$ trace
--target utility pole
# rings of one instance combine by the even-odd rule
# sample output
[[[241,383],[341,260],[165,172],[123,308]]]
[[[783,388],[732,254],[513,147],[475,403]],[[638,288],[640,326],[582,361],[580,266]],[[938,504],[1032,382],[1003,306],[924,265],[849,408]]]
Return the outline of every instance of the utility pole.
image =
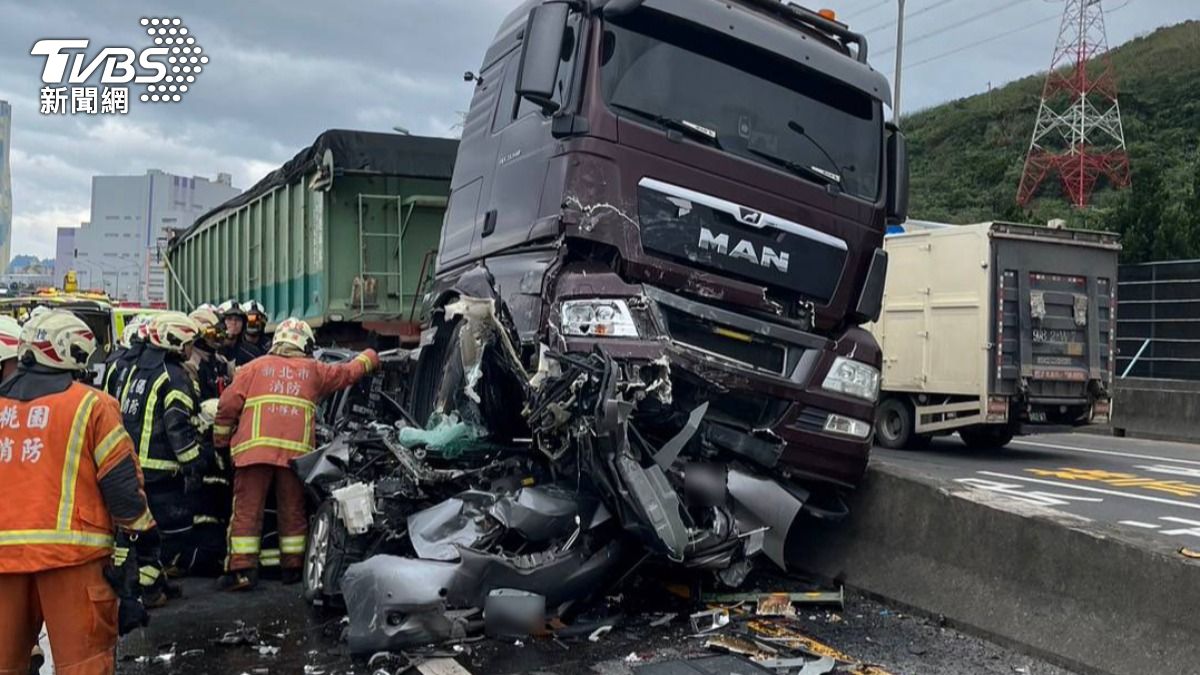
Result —
[[[893,115],[893,123],[898,124],[900,114],[902,69],[905,11],[905,4],[906,0],[898,0],[898,15],[895,65],[894,88]]]

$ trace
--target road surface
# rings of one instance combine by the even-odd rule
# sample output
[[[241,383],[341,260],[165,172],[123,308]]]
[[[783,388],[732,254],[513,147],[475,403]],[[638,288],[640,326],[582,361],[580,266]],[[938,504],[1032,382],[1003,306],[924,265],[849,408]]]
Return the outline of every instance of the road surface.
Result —
[[[1089,519],[1135,529],[1163,538],[1172,545],[1200,548],[1200,445],[1076,433],[1021,437],[1004,449],[983,451],[967,449],[956,436],[935,439],[928,450],[912,452],[875,448],[874,460],[900,465],[969,486],[995,492],[1021,502],[1049,507]]]
[[[123,675],[268,675],[302,673],[306,675],[391,675],[405,671],[403,658],[381,655],[369,666],[366,659],[351,659],[339,637],[343,626],[339,615],[321,615],[308,611],[295,588],[268,581],[250,593],[232,594],[214,591],[212,580],[191,579],[183,582],[188,598],[153,612],[152,625],[123,639],[117,672]],[[612,631],[595,644],[582,637],[562,639],[486,640],[471,643],[459,652],[443,650],[473,675],[533,673],[540,675],[636,675],[636,667],[658,661],[712,655],[693,634],[685,615],[695,609],[692,603],[662,593],[661,580],[649,579],[623,591],[623,617]],[[850,593],[844,610],[802,607],[794,625],[799,632],[866,663],[877,664],[886,675],[1073,675],[1069,671],[942,625],[937,619],[919,617]],[[788,590],[789,580],[772,577],[759,580],[772,590]],[[680,613],[669,625],[654,627],[648,624],[665,613]],[[245,634],[247,641],[227,639]],[[630,654],[637,654],[638,663],[630,663]]]

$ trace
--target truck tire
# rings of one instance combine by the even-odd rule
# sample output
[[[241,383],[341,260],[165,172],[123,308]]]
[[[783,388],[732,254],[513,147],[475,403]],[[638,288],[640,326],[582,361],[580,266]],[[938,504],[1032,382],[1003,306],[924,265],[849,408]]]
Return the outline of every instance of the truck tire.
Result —
[[[876,416],[876,438],[879,445],[891,449],[922,449],[928,445],[930,437],[914,433],[915,425],[915,418],[912,406],[903,399],[895,397],[886,397],[878,406]]]
[[[998,425],[979,425],[960,429],[959,434],[964,444],[970,449],[997,449],[1002,448],[1012,441],[1014,434],[1011,427]]]

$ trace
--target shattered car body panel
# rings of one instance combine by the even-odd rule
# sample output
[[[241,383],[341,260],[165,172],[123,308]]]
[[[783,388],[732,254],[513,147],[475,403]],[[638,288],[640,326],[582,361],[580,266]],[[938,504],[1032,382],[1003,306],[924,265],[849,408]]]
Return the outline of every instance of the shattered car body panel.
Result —
[[[903,166],[903,142],[882,123],[888,83],[866,64],[865,39],[804,9],[745,0],[548,3],[528,0],[505,20],[485,58],[463,134],[420,346],[413,354],[408,413],[397,425],[375,424],[350,455],[356,480],[373,481],[377,514],[341,584],[349,612],[351,650],[398,649],[471,632],[494,591],[512,592],[515,623],[529,623],[535,595],[555,617],[603,587],[616,567],[635,567],[646,559],[712,573],[722,584],[737,586],[760,556],[784,567],[787,536],[805,514],[835,518],[840,490],[856,485],[866,469],[881,358],[877,344],[860,326],[875,317],[885,268],[879,261],[885,220],[903,217],[904,180],[886,180],[884,164]],[[525,69],[541,53],[555,80],[550,100],[526,86]],[[705,86],[675,86],[702,72],[728,76],[729,96],[691,96]],[[625,95],[669,93],[639,101],[692,107],[673,112],[638,109]],[[636,70],[660,57],[672,78]],[[531,28],[538,16],[562,17],[563,25]],[[787,120],[794,107],[812,130]]]

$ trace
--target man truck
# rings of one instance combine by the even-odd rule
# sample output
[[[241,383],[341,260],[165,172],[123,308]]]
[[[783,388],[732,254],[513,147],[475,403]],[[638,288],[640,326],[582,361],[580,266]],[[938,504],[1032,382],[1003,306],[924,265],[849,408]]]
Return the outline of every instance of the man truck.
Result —
[[[934,436],[955,433],[970,447],[1002,447],[1017,434],[1074,427],[1109,421],[1115,349],[1118,238],[1113,234],[990,221],[976,225],[920,228],[888,236],[885,243],[891,268],[885,285],[882,318],[871,327],[883,350],[883,391],[876,424],[877,443],[888,448],[922,448]]]
[[[412,392],[413,415],[423,421],[434,408],[445,374],[455,369],[465,323],[445,310],[462,297],[489,297],[527,372],[535,372],[542,350],[581,355],[600,350],[633,373],[655,366],[669,367],[670,407],[655,417],[668,437],[697,405],[709,403],[699,435],[709,447],[749,459],[782,476],[826,486],[853,486],[865,471],[872,437],[881,358],[875,339],[861,326],[878,316],[888,262],[882,239],[887,222],[903,222],[908,203],[905,139],[885,118],[889,82],[868,63],[867,40],[830,16],[776,0],[529,0],[507,17],[485,56],[466,115],[428,305],[431,324],[425,332]],[[510,390],[482,397],[487,426],[520,435],[522,400]],[[483,369],[483,384],[504,374]]]

